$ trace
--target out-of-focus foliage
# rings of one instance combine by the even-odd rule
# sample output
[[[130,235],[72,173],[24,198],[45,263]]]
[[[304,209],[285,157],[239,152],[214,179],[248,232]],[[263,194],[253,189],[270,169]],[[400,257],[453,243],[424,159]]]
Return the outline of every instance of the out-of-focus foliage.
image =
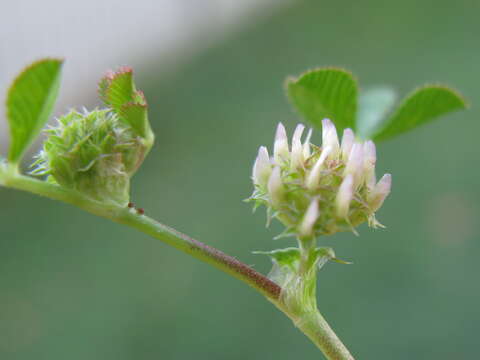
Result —
[[[375,140],[383,140],[413,129],[418,126],[427,123],[444,114],[461,109],[465,109],[467,105],[465,101],[460,94],[444,86],[425,86],[416,90],[406,98],[391,117],[377,130],[372,134]]]
[[[350,128],[356,130],[360,129],[363,137],[378,140],[388,139],[456,110],[465,109],[467,105],[461,94],[445,86],[426,85],[416,90],[403,101],[392,116],[384,119],[395,98],[388,89],[378,89],[374,92],[370,91],[360,99],[360,110],[357,117],[357,84],[352,74],[342,69],[334,68],[320,68],[303,74],[297,79],[288,79],[287,84],[287,92],[292,102],[297,109],[314,127],[319,128],[321,119],[326,118],[331,118],[339,130]]]
[[[41,130],[48,120],[52,112],[55,101],[57,97],[60,85],[60,74],[63,60],[53,59],[44,59],[28,66],[15,80],[12,84],[9,90],[6,104],[11,136],[12,139],[8,157],[10,162],[15,163],[20,160],[22,155]]]
[[[133,178],[133,201],[151,215],[236,256],[266,273],[271,265],[268,259],[250,254],[252,249],[268,250],[280,228],[265,230],[262,216],[251,216],[251,206],[240,201],[251,194],[250,168],[258,146],[272,138],[277,121],[284,121],[290,133],[299,118],[285,99],[282,83],[287,74],[296,75],[308,68],[336,64],[352,70],[362,81],[362,88],[391,84],[401,95],[418,84],[440,80],[463,90],[474,105],[480,97],[477,75],[480,56],[478,45],[478,3],[470,0],[385,2],[379,0],[326,2],[307,0],[255,26],[194,58],[188,66],[161,72],[153,58],[145,62],[153,65],[137,70],[137,82],[149,97],[150,121],[159,139],[138,175]],[[0,188],[0,345],[0,358],[11,360],[70,360],[233,359],[318,359],[318,350],[280,313],[245,285],[150,238],[95,217],[67,205]],[[358,359],[468,359],[477,357],[480,289],[477,284],[480,229],[477,221],[480,210],[480,169],[470,165],[478,163],[479,108],[474,106],[471,111],[454,114],[380,145],[379,170],[396,174],[392,195],[379,214],[387,229],[378,232],[360,228],[360,238],[347,233],[321,241],[321,246],[334,246],[338,258],[355,260],[354,265],[344,266],[329,262],[321,271],[318,284],[320,309]],[[280,239],[282,248],[293,245],[293,239]]]
[[[355,128],[355,119],[357,107],[357,83],[351,73],[342,69],[334,68],[321,68],[321,69],[310,71],[302,75],[297,79],[288,79],[287,84],[287,92],[292,102],[301,114],[312,124],[318,129],[321,129],[321,120],[325,118],[329,118],[333,120],[340,134],[346,128]]]

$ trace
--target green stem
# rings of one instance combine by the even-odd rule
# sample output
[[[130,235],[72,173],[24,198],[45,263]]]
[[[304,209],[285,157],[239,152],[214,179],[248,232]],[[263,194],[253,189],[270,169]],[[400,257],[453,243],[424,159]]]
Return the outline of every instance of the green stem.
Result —
[[[318,310],[294,315],[289,310],[280,308],[307,337],[320,349],[327,359],[332,360],[354,360],[354,358],[332,329]]]
[[[144,215],[139,215],[135,210],[113,204],[109,205],[95,201],[75,191],[19,174],[10,168],[2,168],[0,163],[0,185],[33,193],[38,195],[65,202],[79,207],[86,211],[136,229],[168,244],[202,261],[212,265],[222,271],[242,281],[262,294],[290,318],[298,328],[308,336],[330,360],[349,360],[353,358],[318,311],[300,314],[293,312],[287,307],[282,298],[280,286],[247,265],[215,248],[206,245]]]

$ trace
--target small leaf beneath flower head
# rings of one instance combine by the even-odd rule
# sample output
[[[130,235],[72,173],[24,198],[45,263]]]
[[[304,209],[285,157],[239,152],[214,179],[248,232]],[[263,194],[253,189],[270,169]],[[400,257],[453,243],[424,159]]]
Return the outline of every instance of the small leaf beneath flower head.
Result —
[[[257,251],[252,253],[257,254],[268,255],[271,259],[274,265],[268,275],[270,279],[282,287],[283,287],[290,277],[297,272],[300,260],[300,250],[297,248],[287,248],[283,249],[278,249],[271,251]]]
[[[343,69],[337,68],[321,68],[304,73],[298,79],[287,79],[286,87],[288,96],[298,112],[304,116],[314,127],[320,129],[322,119],[327,118],[331,119],[335,124],[339,132],[346,128],[355,128],[355,117],[357,109],[357,82],[351,73]]]
[[[57,59],[42,59],[32,64],[20,73],[11,86],[8,92],[6,104],[7,116],[10,127],[11,141],[8,158],[10,162],[15,163],[19,162],[23,154],[39,133],[48,120],[52,112],[55,101],[58,95],[60,84],[60,74],[63,60]]]
[[[412,92],[399,106],[393,115],[385,122],[383,127],[379,129],[373,137],[376,140],[384,140],[413,129],[418,126],[431,121],[441,116],[451,112],[467,108],[467,103],[461,94],[454,90],[445,86],[437,85],[426,85]]]
[[[256,251],[252,254],[258,254],[267,255],[271,257],[273,261],[282,266],[286,266],[293,267],[295,263],[299,261],[300,257],[300,250],[297,248],[286,248],[282,249],[278,249],[270,251]]]

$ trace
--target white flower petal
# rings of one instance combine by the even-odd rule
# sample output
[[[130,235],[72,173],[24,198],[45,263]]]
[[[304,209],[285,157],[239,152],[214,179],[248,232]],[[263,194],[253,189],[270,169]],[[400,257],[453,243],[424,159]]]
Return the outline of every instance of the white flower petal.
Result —
[[[344,179],[339,188],[336,198],[336,203],[337,215],[342,218],[347,218],[348,214],[350,203],[353,197],[354,191],[354,179],[352,174],[348,174]]]
[[[341,151],[342,157],[344,161],[348,159],[350,152],[355,140],[354,132],[350,128],[346,128],[344,131],[341,144]]]
[[[278,205],[282,202],[284,193],[284,188],[281,177],[281,170],[279,166],[276,166],[273,170],[269,178],[267,188],[268,186],[268,191],[271,201],[273,205]]]
[[[345,175],[352,174],[354,182],[354,187],[358,186],[363,178],[364,173],[363,172],[363,162],[364,156],[363,145],[359,143],[354,143],[350,152],[345,169]]]
[[[382,205],[385,199],[389,194],[391,190],[392,179],[390,174],[385,174],[378,182],[373,189],[366,200],[369,202],[370,207],[373,212],[377,211]]]
[[[322,171],[323,164],[331,152],[332,150],[331,146],[326,148],[324,148],[319,158],[316,162],[308,176],[307,175],[306,184],[307,188],[311,190],[315,189],[318,186],[321,174],[321,169]]]
[[[303,124],[298,124],[294,132],[294,134],[292,138],[292,144],[291,161],[290,166],[291,164],[291,170],[295,170],[302,165],[303,161],[304,161],[303,154],[303,146],[301,142],[301,137],[305,128]]]
[[[374,142],[370,140],[364,143],[364,167],[365,175],[364,173],[365,181],[366,185],[369,190],[372,190],[375,185],[376,179],[375,171],[376,157],[376,148]]]
[[[266,186],[269,178],[272,171],[272,167],[270,163],[270,160],[267,148],[262,145],[259,149],[257,157],[254,164],[252,177],[255,184],[261,186]]]
[[[299,233],[301,237],[310,237],[314,235],[313,231],[315,223],[320,215],[318,201],[317,199],[313,199],[310,203],[308,208],[304,216],[300,225]]]
[[[274,160],[277,165],[284,161],[288,159],[289,155],[289,149],[287,136],[285,128],[282,123],[279,123],[277,127],[276,132],[274,144]]]
[[[330,119],[323,119],[322,122],[322,147],[330,147],[332,152],[332,156],[336,155],[339,149],[339,142],[337,132],[335,126]]]
[[[307,134],[307,136],[303,145],[303,153],[304,159],[308,159],[310,156],[311,155],[310,142],[313,130],[314,129],[310,128]]]

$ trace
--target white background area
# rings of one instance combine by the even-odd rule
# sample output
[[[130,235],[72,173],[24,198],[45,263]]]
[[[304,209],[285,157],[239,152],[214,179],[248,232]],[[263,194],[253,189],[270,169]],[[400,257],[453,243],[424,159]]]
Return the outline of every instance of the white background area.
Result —
[[[127,64],[137,69],[148,63],[151,72],[157,65],[160,70],[169,64],[185,62],[196,52],[217,42],[230,33],[273,13],[294,0],[132,0],[128,1],[112,0],[82,0],[78,1],[56,0],[25,0],[13,1],[1,0],[0,21],[0,94],[1,98],[0,115],[0,152],[5,155],[8,139],[4,103],[8,86],[18,72],[28,63],[45,56],[61,57],[66,59],[60,96],[56,109],[57,114],[73,106],[86,105],[93,97],[97,82],[106,70]]]

